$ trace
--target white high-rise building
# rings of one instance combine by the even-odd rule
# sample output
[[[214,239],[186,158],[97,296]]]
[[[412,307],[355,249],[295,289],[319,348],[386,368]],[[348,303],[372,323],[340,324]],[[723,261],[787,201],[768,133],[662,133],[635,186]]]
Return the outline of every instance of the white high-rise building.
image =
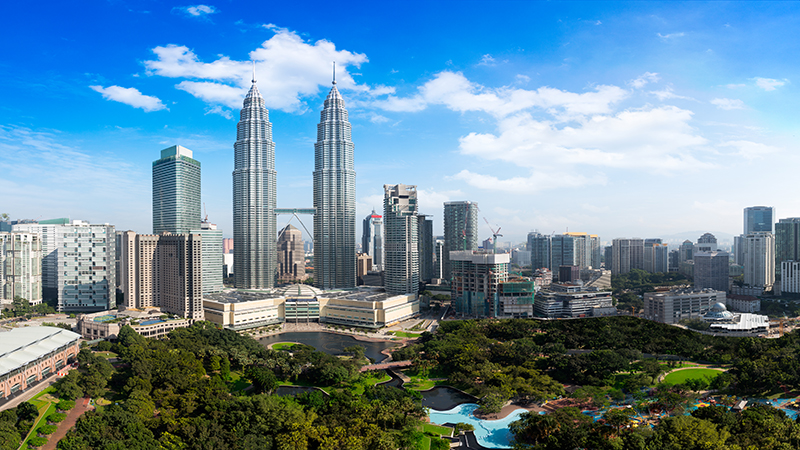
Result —
[[[414,294],[418,291],[420,276],[418,238],[419,240],[417,210],[418,206],[416,186],[399,185],[384,185],[385,194],[384,201],[385,247],[385,280],[384,285],[388,295]]]
[[[57,226],[62,225],[68,225],[71,221],[65,217],[60,219],[45,220],[34,223],[17,224],[13,225],[13,231],[20,231],[37,234],[41,237],[42,257],[42,296],[43,300],[52,300],[56,299],[58,295],[57,275],[57,250],[59,247],[56,230]]]
[[[36,305],[42,303],[42,245],[41,238],[37,233],[19,232],[0,232],[0,305],[10,305],[17,296],[28,300],[31,305]]]
[[[470,201],[454,201],[444,203],[444,229],[443,278],[447,280],[451,279],[452,275],[449,255],[451,251],[470,251],[478,249],[478,228],[477,224],[478,212],[478,203]]]
[[[273,288],[275,282],[277,258],[276,244],[277,228],[275,212],[276,195],[275,145],[272,139],[272,125],[269,121],[269,113],[253,79],[251,88],[244,100],[237,128],[237,139],[234,145],[235,153],[235,162],[233,174],[234,280],[236,288],[251,289]]]
[[[116,263],[116,233],[113,225],[105,224],[90,224],[84,221],[60,219],[48,222],[60,222],[56,224],[15,224],[13,230],[35,232],[40,229],[48,235],[47,245],[54,250],[45,258],[52,258],[49,265],[43,263],[43,274],[50,277],[49,282],[54,284],[58,301],[57,310],[61,312],[90,312],[106,310],[116,306]]]
[[[745,285],[763,288],[768,291],[773,286],[775,279],[775,240],[774,235],[768,232],[756,232],[745,236],[744,241],[744,281]]]
[[[313,205],[316,210],[314,218],[314,284],[321,289],[347,288],[356,287],[356,239],[355,235],[356,209],[355,198],[356,192],[354,162],[354,146],[351,135],[351,127],[344,101],[337,88],[335,80],[325,101],[317,131],[317,141],[315,145],[315,169],[313,175]]]
[[[223,231],[218,229],[216,225],[203,220],[200,224],[200,228],[191,230],[190,234],[197,234],[202,236],[201,246],[202,250],[202,294],[205,295],[215,293],[222,292],[223,288]]]
[[[372,265],[371,270],[382,271],[383,269],[384,250],[383,245],[383,220],[382,216],[377,214],[373,208],[373,212],[363,220],[362,241],[362,252],[369,255],[372,260]]]

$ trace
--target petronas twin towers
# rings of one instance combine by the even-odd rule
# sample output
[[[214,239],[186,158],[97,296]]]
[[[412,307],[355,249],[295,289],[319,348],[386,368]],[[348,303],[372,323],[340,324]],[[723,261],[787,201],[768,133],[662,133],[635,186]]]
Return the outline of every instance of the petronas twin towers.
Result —
[[[269,120],[269,113],[253,79],[252,86],[244,100],[237,129],[233,178],[234,240],[234,278],[236,287],[242,289],[266,289],[274,286],[276,279],[277,250],[275,145],[272,139],[272,126]],[[315,169],[313,174],[314,228],[314,284],[323,289],[348,288],[356,286],[355,192],[354,147],[351,137],[351,127],[343,100],[333,80],[333,86],[325,101],[317,131],[317,141],[315,145]]]

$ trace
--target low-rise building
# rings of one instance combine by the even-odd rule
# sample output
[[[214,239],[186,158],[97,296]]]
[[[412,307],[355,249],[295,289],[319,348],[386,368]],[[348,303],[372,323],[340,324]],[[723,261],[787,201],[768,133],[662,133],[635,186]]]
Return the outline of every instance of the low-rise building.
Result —
[[[26,327],[14,329],[0,334],[0,400],[12,395],[24,391],[54,373],[67,364],[78,355],[80,335],[74,332],[55,327]]]
[[[602,291],[595,288],[588,288],[579,283],[553,283],[547,288],[542,289],[538,292],[534,306],[536,316],[551,318],[566,318],[589,317],[596,315],[611,315],[616,313],[610,291]]]
[[[711,308],[716,303],[725,303],[725,292],[709,289],[690,289],[675,289],[663,292],[652,292],[644,294],[644,317],[658,322],[672,324],[684,319],[693,319],[702,318]]]
[[[241,291],[231,290],[204,298],[205,319],[228,329],[239,330],[287,322],[292,323],[320,322],[375,329],[395,324],[419,314],[419,301],[414,294],[409,294],[390,296],[381,288],[362,287],[355,289],[325,291],[306,285],[290,285],[267,291]]]
[[[740,336],[745,335],[764,334],[769,331],[769,319],[767,316],[748,313],[733,313],[727,310],[725,304],[721,303],[716,303],[711,308],[703,317],[705,321],[710,323],[709,331],[716,333],[720,333],[736,335]]]
[[[745,313],[752,313],[760,311],[761,301],[759,298],[747,295],[742,295],[728,294],[726,297],[726,305],[730,310]]]
[[[189,327],[196,320],[164,314],[158,308],[150,308],[145,311],[127,310],[120,313],[114,310],[82,315],[77,320],[77,330],[84,339],[91,340],[97,339],[116,340],[122,327],[129,324],[133,330],[139,334],[146,337],[159,338],[166,335],[173,329]]]

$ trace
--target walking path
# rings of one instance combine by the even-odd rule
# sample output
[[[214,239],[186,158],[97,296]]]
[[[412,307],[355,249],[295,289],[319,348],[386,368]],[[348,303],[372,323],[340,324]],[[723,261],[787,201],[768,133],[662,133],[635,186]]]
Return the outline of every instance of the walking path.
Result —
[[[37,394],[54,384],[59,378],[58,373],[55,373],[38,383],[38,384],[15,397],[8,400],[4,403],[0,403],[0,411],[13,408],[17,406],[21,403],[29,400]],[[71,366],[60,369],[62,372],[72,370]]]
[[[59,441],[66,435],[68,431],[74,427],[79,417],[89,410],[94,408],[89,406],[90,398],[84,398],[76,401],[76,404],[74,408],[67,412],[65,420],[58,424],[58,430],[49,436],[46,444],[40,448],[42,450],[55,450]]]

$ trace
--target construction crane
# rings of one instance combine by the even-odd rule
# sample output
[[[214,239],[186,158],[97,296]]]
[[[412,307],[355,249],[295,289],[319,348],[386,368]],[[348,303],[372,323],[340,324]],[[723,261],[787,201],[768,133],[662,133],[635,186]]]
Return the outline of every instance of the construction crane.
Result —
[[[484,220],[492,232],[493,240],[493,253],[496,253],[496,243],[497,237],[502,237],[503,235],[499,233],[499,232],[501,228],[499,226],[497,230],[494,230],[488,221],[484,216],[483,218]]]
[[[204,218],[202,222],[204,223],[208,223],[208,216],[206,208],[205,202],[203,202]]]

